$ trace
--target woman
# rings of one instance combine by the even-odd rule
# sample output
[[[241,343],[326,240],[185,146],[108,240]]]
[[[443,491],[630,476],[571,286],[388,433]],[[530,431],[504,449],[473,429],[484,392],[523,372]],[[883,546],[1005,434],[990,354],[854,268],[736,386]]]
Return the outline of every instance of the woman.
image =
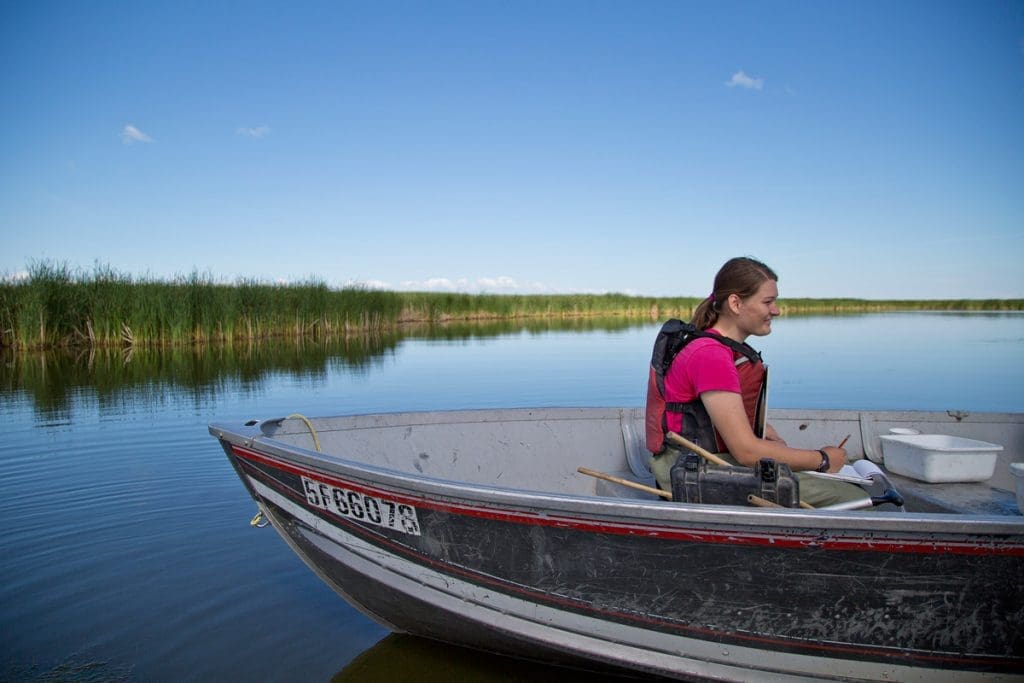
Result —
[[[743,345],[749,336],[770,335],[773,317],[779,316],[777,276],[767,265],[749,257],[738,257],[726,262],[716,275],[712,294],[697,307],[691,324],[709,334],[692,340],[676,356],[664,378],[664,391],[667,410],[665,420],[668,428],[740,465],[751,467],[763,457],[787,464],[794,471],[837,472],[846,462],[846,451],[838,446],[824,446],[818,450],[789,447],[759,413],[767,371],[756,355],[754,361],[734,348],[737,344],[727,345],[728,339]],[[799,475],[802,499],[816,507],[861,499],[868,495],[859,487],[843,482]],[[652,469],[661,487],[670,491],[670,470],[682,452],[670,446],[652,458]],[[726,341],[719,341],[711,335],[721,336]]]

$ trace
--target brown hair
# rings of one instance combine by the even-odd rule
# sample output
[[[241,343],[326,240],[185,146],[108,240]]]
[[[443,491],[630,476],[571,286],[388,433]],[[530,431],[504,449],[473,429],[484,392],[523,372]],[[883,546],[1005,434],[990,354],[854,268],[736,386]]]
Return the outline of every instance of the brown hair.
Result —
[[[726,301],[730,295],[736,294],[743,300],[755,294],[762,284],[769,279],[777,282],[778,278],[774,271],[765,264],[750,257],[737,257],[729,260],[719,270],[715,278],[712,294],[700,303],[694,312],[691,323],[698,329],[703,330],[710,328],[717,322],[722,302]]]

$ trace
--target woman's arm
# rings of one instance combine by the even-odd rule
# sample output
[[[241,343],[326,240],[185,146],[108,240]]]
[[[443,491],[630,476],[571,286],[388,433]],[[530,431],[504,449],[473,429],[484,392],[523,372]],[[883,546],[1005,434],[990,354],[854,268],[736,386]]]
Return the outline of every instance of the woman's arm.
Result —
[[[772,425],[766,423],[764,427],[765,432],[764,437],[766,440],[775,441],[780,443],[786,446],[786,443],[777,432]]]
[[[744,409],[741,396],[737,393],[726,391],[707,391],[700,396],[716,429],[722,437],[730,454],[742,465],[753,466],[760,458],[771,458],[789,465],[795,471],[817,469],[823,459],[817,449],[798,449],[789,447],[781,440],[759,439],[754,434]],[[846,450],[833,446],[823,448],[829,456],[829,472],[836,472],[846,463]]]

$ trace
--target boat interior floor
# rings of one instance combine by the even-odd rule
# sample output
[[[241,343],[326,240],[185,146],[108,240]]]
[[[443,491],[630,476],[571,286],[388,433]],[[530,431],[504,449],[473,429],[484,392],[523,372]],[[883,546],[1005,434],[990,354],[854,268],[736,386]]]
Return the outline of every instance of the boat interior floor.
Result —
[[[973,515],[1021,516],[1017,506],[1015,493],[995,488],[984,482],[978,483],[928,483],[889,473],[889,480],[904,498],[908,511],[921,512],[951,513]]]
[[[1015,493],[995,488],[986,483],[928,483],[890,473],[888,477],[891,483],[905,499],[905,508],[908,512],[941,513],[972,515],[1021,516],[1017,508]],[[596,483],[596,495],[604,497],[650,501],[660,500],[658,495],[613,482],[598,479]],[[648,486],[654,486],[653,478],[643,478],[636,476],[631,470],[611,473],[615,476]],[[877,511],[896,511],[895,506],[888,504],[877,507]]]

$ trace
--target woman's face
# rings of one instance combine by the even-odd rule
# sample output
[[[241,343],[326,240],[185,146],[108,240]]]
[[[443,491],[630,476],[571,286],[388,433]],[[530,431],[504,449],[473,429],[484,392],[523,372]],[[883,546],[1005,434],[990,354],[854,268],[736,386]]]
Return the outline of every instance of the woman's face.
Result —
[[[738,303],[737,324],[741,331],[748,335],[763,336],[770,334],[772,319],[781,313],[776,305],[778,294],[777,284],[774,280],[768,279],[763,282],[756,293],[745,299],[739,299]]]

